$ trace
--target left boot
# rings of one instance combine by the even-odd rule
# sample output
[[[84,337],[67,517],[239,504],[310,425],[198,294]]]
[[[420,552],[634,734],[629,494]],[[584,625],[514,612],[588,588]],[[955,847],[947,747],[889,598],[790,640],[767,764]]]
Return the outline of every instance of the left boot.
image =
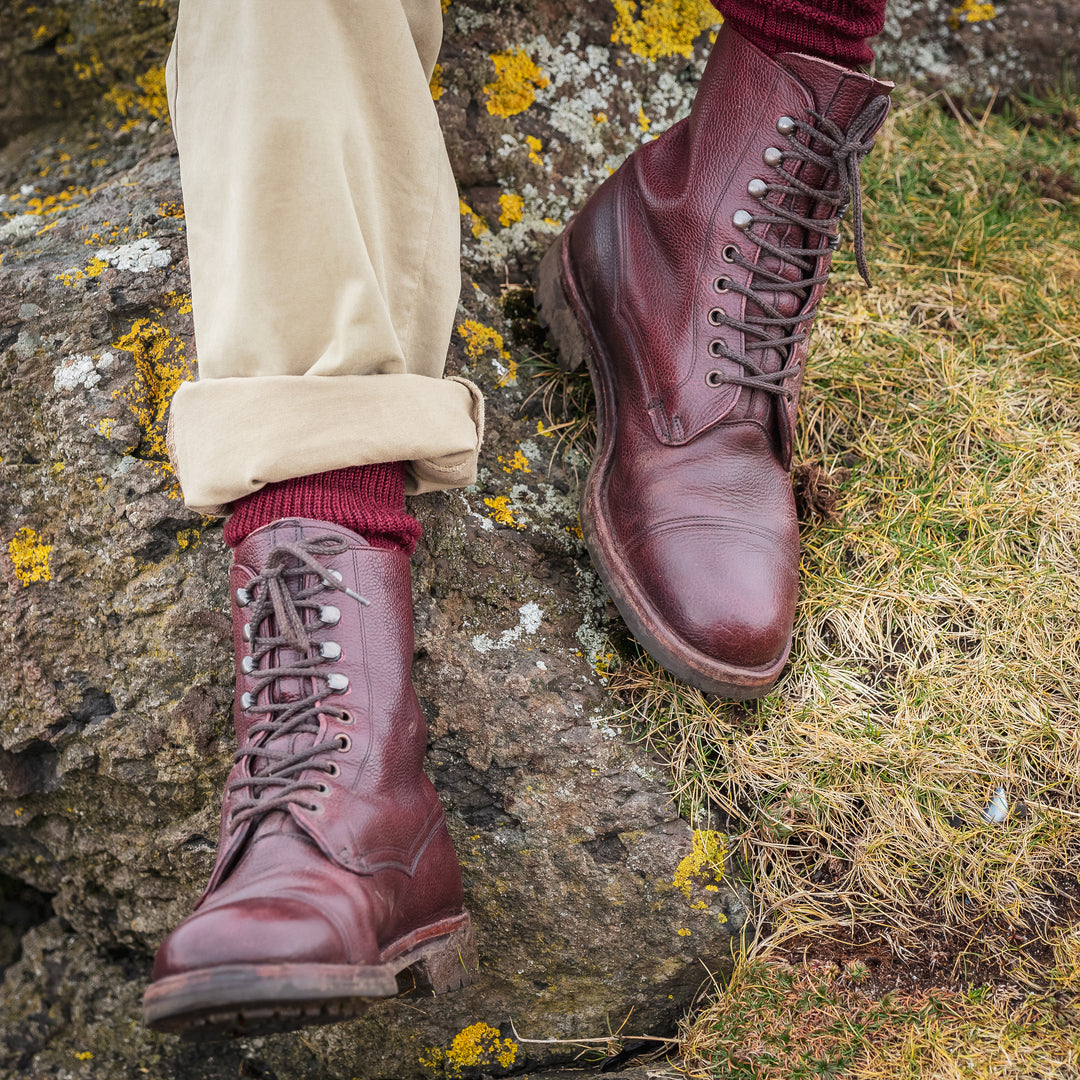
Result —
[[[194,912],[173,931],[159,949],[143,1004],[147,1026],[196,1038],[255,1034],[335,1021],[358,1015],[373,1001],[413,989],[439,994],[477,979],[477,952],[457,862],[440,800],[422,769],[428,733],[412,684],[413,626],[409,558],[403,551],[377,549],[343,526],[306,519],[281,519],[253,532],[236,547],[231,577],[237,680],[234,713],[239,747],[224,797],[216,868]]]
[[[788,658],[796,602],[799,541],[790,474],[797,404],[813,317],[824,290],[843,212],[854,199],[856,256],[865,278],[858,165],[887,115],[891,85],[820,59],[790,52],[771,59],[725,24],[713,47],[690,116],[635,152],[575,216],[538,269],[537,305],[566,367],[586,362],[597,394],[597,451],[580,501],[583,535],[600,576],[637,641],[670,672],[697,687],[738,699],[759,697],[773,685]]]

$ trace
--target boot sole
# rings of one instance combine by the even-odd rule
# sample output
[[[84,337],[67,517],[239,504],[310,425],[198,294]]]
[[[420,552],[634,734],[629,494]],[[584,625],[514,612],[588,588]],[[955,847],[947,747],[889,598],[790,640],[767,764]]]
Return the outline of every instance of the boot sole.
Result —
[[[615,573],[614,567],[620,563],[618,549],[606,525],[601,496],[614,454],[615,385],[610,363],[573,276],[569,261],[568,239],[572,222],[542,259],[536,274],[535,303],[540,324],[547,330],[565,370],[577,370],[584,361],[592,380],[596,399],[597,435],[593,461],[582,492],[579,508],[583,538],[596,569],[630,631],[642,647],[668,671],[690,685],[737,701],[761,697],[771,689],[785,666],[791,647],[790,639],[777,659],[760,667],[742,667],[721,662],[686,643],[669,626],[631,575]]]
[[[379,964],[366,966],[298,963],[222,965],[167,977],[150,984],[143,996],[143,1022],[153,1030],[178,1034],[189,1040],[203,1041],[288,1031],[304,1026],[339,1022],[362,1014],[372,1002],[415,990],[434,995],[472,984],[479,976],[479,963],[474,929],[467,914],[426,926],[384,949]]]

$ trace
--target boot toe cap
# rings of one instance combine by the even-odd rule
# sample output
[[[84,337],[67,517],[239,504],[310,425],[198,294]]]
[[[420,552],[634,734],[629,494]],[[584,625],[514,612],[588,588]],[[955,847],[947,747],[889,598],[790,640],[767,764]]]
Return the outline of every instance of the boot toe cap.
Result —
[[[716,521],[657,529],[645,537],[634,556],[636,579],[669,634],[705,656],[734,667],[751,669],[771,667],[786,654],[791,635],[797,591],[797,564],[783,539],[732,522]]]
[[[274,898],[239,900],[194,913],[171,933],[157,953],[153,970],[153,980],[209,967],[237,964],[264,964],[309,963],[340,964],[350,962],[342,935],[317,908],[300,900]]]

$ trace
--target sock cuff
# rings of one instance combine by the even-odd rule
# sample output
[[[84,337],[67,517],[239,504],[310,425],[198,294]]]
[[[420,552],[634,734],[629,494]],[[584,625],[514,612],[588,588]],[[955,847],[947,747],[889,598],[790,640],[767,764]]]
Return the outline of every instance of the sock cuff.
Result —
[[[405,465],[399,461],[338,469],[265,485],[262,489],[235,502],[225,526],[225,542],[234,548],[253,531],[281,518],[301,517],[330,522],[352,529],[374,546],[413,552],[421,534],[420,523],[404,510]]]

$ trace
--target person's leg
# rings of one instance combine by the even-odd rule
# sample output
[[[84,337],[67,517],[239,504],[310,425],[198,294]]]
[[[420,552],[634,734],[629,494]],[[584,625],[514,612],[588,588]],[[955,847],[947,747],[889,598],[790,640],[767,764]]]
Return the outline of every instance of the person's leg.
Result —
[[[888,110],[889,85],[805,52],[763,52],[726,21],[716,41],[689,117],[642,147],[591,197],[544,259],[538,274],[537,303],[566,364],[588,363],[598,402],[598,448],[581,500],[583,535],[601,577],[638,642],[672,673],[699,687],[735,698],[759,697],[776,682],[789,654],[797,590],[799,541],[790,474],[797,401],[813,317],[824,290],[843,212],[853,200],[858,265],[864,272],[858,168]],[[753,4],[763,12],[791,10],[793,2]]]
[[[239,748],[225,792],[216,869],[195,911],[162,943],[143,1011],[150,1026],[200,1036],[279,1030],[354,1016],[370,999],[396,995],[398,972],[410,967],[418,984],[438,993],[476,978],[476,955],[457,862],[439,799],[423,771],[427,729],[410,681],[413,639],[409,558],[419,527],[403,510],[404,491],[464,484],[474,475],[481,414],[479,394],[465,382],[440,379],[458,294],[458,217],[455,190],[428,87],[443,25],[439,0],[183,0],[168,78],[185,198],[200,379],[179,389],[172,406],[173,454],[187,503],[205,511],[233,504],[226,537],[235,549],[230,581],[237,669],[235,717]]]
[[[482,404],[476,390],[461,380],[441,378],[460,287],[458,196],[427,81],[438,52],[439,0],[283,0],[273,3],[183,0],[167,76],[184,193],[200,380],[179,387],[170,412],[171,451],[188,506],[210,514],[269,483],[372,462],[406,461],[409,492],[468,484],[474,475]]]

